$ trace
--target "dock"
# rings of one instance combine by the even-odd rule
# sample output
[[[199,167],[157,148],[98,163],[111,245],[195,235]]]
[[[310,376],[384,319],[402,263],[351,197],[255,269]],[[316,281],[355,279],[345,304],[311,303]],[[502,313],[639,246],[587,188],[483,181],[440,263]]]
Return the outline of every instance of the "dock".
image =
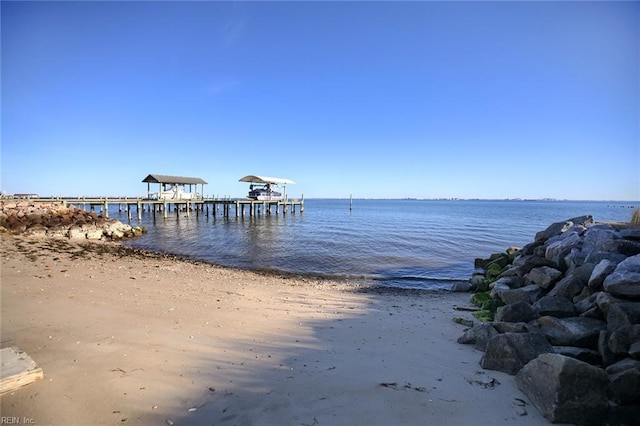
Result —
[[[151,213],[154,219],[158,216],[164,218],[174,215],[179,216],[181,212],[188,216],[195,214],[196,216],[215,217],[219,215],[228,218],[233,216],[238,217],[280,214],[285,215],[289,213],[304,212],[304,198],[296,199],[272,200],[255,200],[239,198],[215,198],[189,199],[156,199],[121,197],[60,197],[58,198],[30,198],[30,201],[41,202],[60,202],[66,206],[71,205],[92,211],[98,210],[108,217],[110,205],[118,205],[118,211],[127,213],[130,220],[132,219],[134,210],[138,220],[142,220],[142,213],[146,211]]]

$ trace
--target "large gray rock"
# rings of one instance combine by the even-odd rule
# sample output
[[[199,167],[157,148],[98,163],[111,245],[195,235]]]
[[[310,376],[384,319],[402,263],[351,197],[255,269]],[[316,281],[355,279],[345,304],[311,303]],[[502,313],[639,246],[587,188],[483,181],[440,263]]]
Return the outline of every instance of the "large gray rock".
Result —
[[[532,305],[526,302],[518,302],[499,307],[496,312],[495,317],[495,322],[505,322],[518,323],[523,322],[525,323],[536,319],[538,316]]]
[[[482,323],[474,326],[468,330],[464,332],[464,334],[457,339],[458,343],[467,344],[474,344],[476,349],[484,351],[489,340],[494,336],[499,334],[497,330],[491,325],[486,323]]]
[[[508,268],[505,272],[503,272],[502,276],[507,276],[516,275],[522,277],[530,272],[534,268],[545,266],[554,267],[557,265],[544,257],[537,256],[533,255],[523,255],[525,256],[520,256],[513,261],[512,266]]]
[[[582,425],[601,425],[606,416],[608,401],[607,395],[608,383],[607,374],[601,369],[584,362],[563,355],[547,353],[541,355],[524,366],[516,376],[516,382],[518,387],[531,401],[545,418],[554,423],[568,423]]]
[[[616,243],[620,238],[620,234],[612,226],[604,224],[593,225],[584,235],[583,242],[583,250],[587,252],[597,251],[616,252]]]
[[[596,296],[596,304],[604,314],[606,316],[613,305],[620,303],[624,303],[625,300],[617,298],[605,292],[599,292],[595,294]]]
[[[555,353],[562,355],[568,356],[575,359],[588,363],[592,365],[600,367],[602,363],[602,359],[598,351],[590,349],[574,347],[572,346],[553,346]]]
[[[495,322],[489,323],[500,333],[525,333],[538,332],[535,328],[531,326],[527,323],[521,322]]]
[[[575,225],[581,225],[587,227],[593,223],[593,217],[589,215],[574,218],[564,221],[555,223],[549,226],[543,231],[536,233],[535,237],[535,241],[546,240],[555,236],[559,235],[568,230]]]
[[[601,311],[596,302],[599,293],[595,293],[579,301],[574,303],[574,306],[578,315],[586,317],[596,318],[602,320],[604,319],[604,313]]]
[[[626,231],[622,233],[610,225],[601,224],[591,227],[588,232],[584,234],[583,249],[584,253],[601,252],[605,252],[621,254],[625,256],[633,256],[640,253],[640,246],[639,241],[633,239],[633,232]]]
[[[632,345],[637,342],[640,342],[640,324],[638,324],[619,328],[610,332],[607,344],[610,350],[615,354],[626,356],[630,353]]]
[[[613,331],[625,327],[633,325],[640,324],[640,302],[617,302],[611,304],[608,309],[606,315],[607,326],[608,330]]]
[[[633,228],[629,228],[621,229],[619,232],[621,238],[628,239],[628,240],[640,242],[640,227],[631,227]]]
[[[542,334],[547,337],[551,344],[559,346],[573,346],[593,349],[597,348],[600,331],[606,330],[606,323],[597,319],[581,317],[565,318],[557,318],[549,316],[543,316],[532,323],[537,326]]]
[[[532,304],[536,301],[541,293],[541,290],[539,286],[535,284],[531,284],[520,288],[514,289],[508,288],[510,289],[501,288],[495,292],[498,298],[502,300],[506,304],[510,304],[520,302],[524,302]]]
[[[608,374],[610,382],[610,388],[616,402],[625,404],[632,403],[640,403],[640,362],[628,358],[624,360],[607,367],[606,372]]]
[[[573,317],[576,316],[576,309],[573,303],[569,300],[563,297],[551,296],[545,296],[534,303],[533,307],[538,316],[551,316],[559,318]]]
[[[604,279],[614,271],[617,265],[617,264],[608,259],[603,259],[595,266],[589,279],[587,285],[591,288],[597,289],[601,289]]]
[[[549,291],[548,295],[567,298],[567,299],[571,299],[581,293],[588,281],[593,266],[584,265],[579,267],[569,270],[561,280],[557,282],[553,288]]]
[[[534,333],[504,333],[492,337],[488,342],[486,346],[484,355],[481,360],[481,366],[486,369],[501,371],[512,375],[517,373],[523,366],[541,354],[554,352],[553,348],[546,338],[540,334]]]
[[[597,350],[600,355],[602,362],[603,367],[609,366],[625,358],[621,355],[619,355],[612,352],[608,344],[611,333],[606,330],[601,331],[599,336]]]
[[[628,258],[618,264],[615,270],[604,280],[603,285],[604,290],[612,295],[627,298],[640,298],[640,254]]]
[[[620,263],[622,261],[628,257],[618,253],[599,251],[593,251],[591,252],[584,252],[584,263],[590,263],[597,264],[601,261],[606,259],[616,264]]]
[[[535,284],[542,288],[547,289],[553,284],[562,276],[562,272],[555,268],[547,266],[540,266],[542,267],[533,268],[529,273],[524,276],[525,284]]]
[[[571,253],[572,249],[580,249],[582,242],[582,240],[577,233],[572,233],[564,238],[559,239],[549,243],[546,248],[545,254],[545,258],[553,263],[553,265],[557,265],[563,270],[567,268],[565,257]]]

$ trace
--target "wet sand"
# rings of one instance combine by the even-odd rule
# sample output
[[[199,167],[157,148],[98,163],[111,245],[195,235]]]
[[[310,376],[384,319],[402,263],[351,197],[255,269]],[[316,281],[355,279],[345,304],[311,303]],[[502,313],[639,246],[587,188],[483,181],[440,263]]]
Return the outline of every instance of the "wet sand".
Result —
[[[481,352],[455,341],[466,328],[452,321],[453,317],[474,318],[455,306],[468,306],[469,293],[382,291],[312,278],[260,274],[131,251],[109,243],[78,244],[65,240],[13,236],[0,234],[1,272],[1,347],[17,346],[28,353],[44,371],[44,379],[0,397],[1,415],[40,425],[142,424],[147,425],[513,425],[548,424],[514,384],[513,376],[480,368]]]

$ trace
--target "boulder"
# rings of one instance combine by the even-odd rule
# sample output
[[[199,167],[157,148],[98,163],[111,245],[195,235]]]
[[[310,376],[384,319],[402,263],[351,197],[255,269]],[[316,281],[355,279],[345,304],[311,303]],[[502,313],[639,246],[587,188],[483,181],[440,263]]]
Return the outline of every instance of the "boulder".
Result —
[[[566,298],[548,295],[535,302],[533,306],[534,310],[538,316],[552,316],[558,318],[575,317],[577,312],[574,304]]]
[[[52,226],[54,227],[49,227],[47,230],[47,236],[49,237],[60,238],[64,238],[68,237],[68,228],[63,226]]]
[[[562,222],[558,222],[554,223],[549,226],[543,231],[538,232],[535,236],[535,241],[546,240],[553,237],[561,234],[569,229],[575,225],[581,225],[586,227],[593,224],[593,217],[590,215],[586,215],[570,219]]]
[[[602,360],[603,367],[607,367],[625,358],[624,356],[613,353],[609,347],[608,343],[611,333],[605,330],[602,330],[599,335],[597,347],[598,352]]]
[[[570,346],[553,346],[554,352],[561,355],[568,356],[575,359],[585,362],[598,367],[602,365],[602,360],[599,353],[595,350]]]
[[[557,265],[555,263],[543,257],[532,255],[524,255],[526,256],[521,256],[514,260],[512,266],[508,269],[510,273],[504,272],[501,276],[516,275],[522,277],[527,274],[533,269],[542,266],[554,267]]]
[[[541,290],[539,286],[535,284],[531,284],[526,286],[514,289],[508,288],[501,288],[495,292],[497,297],[505,303],[508,304],[520,302],[524,302],[532,304],[536,301],[541,293]]]
[[[68,235],[69,239],[86,239],[86,231],[80,226],[75,225],[68,229]]]
[[[589,264],[586,264],[567,271],[562,279],[556,283],[554,287],[547,293],[551,296],[556,296],[571,299],[581,293],[584,287],[586,286],[593,269],[593,265]]]
[[[553,284],[562,276],[562,272],[555,268],[547,266],[540,266],[542,267],[533,268],[529,273],[525,275],[524,280],[525,284],[535,284],[542,288],[547,289]]]
[[[606,277],[603,283],[604,290],[612,295],[624,298],[631,298],[640,299],[640,254],[628,258],[618,264],[613,273]]]
[[[636,403],[640,403],[640,362],[628,358],[624,360],[607,367],[606,372],[608,375],[610,383],[610,389],[615,401],[622,404]]]
[[[612,353],[627,356],[630,351],[633,344],[640,341],[640,325],[632,325],[630,326],[622,327],[610,332],[607,344]]]
[[[568,269],[564,258],[571,253],[572,249],[579,249],[583,241],[577,233],[572,233],[566,237],[558,239],[549,243],[546,248],[545,253],[545,258],[563,270]]]
[[[640,341],[635,341],[630,345],[629,352],[628,352],[630,357],[636,360],[640,360]]]
[[[86,238],[92,240],[99,240],[103,238],[104,232],[102,228],[92,224],[84,226],[86,231]]]
[[[499,322],[493,321],[491,324],[495,330],[499,333],[526,333],[535,332],[536,330],[527,323],[521,322]]]
[[[615,252],[616,245],[616,241],[620,239],[620,234],[611,225],[605,224],[593,225],[584,235],[583,242],[583,248],[585,252],[598,251]]]
[[[605,278],[613,272],[616,268],[617,264],[608,259],[603,259],[598,262],[594,268],[590,277],[587,284],[590,288],[601,289]]]
[[[533,322],[539,329],[542,334],[547,337],[551,344],[559,346],[573,346],[593,349],[597,348],[598,338],[601,330],[606,330],[606,323],[597,319],[581,317],[563,318],[557,318],[549,316],[543,316]]]
[[[607,328],[611,331],[636,324],[640,324],[640,302],[615,302],[610,304],[606,314]]]
[[[640,242],[640,227],[633,227],[631,228],[625,228],[620,230],[619,233],[621,238],[629,240],[634,241]]]
[[[103,230],[105,235],[115,240],[124,238],[128,234],[132,233],[132,229],[130,225],[122,223],[118,221],[113,221],[103,225]]]
[[[607,392],[609,380],[604,370],[573,358],[553,353],[545,353],[525,365],[516,376],[516,382],[518,387],[531,401],[545,418],[554,423],[568,423],[582,425],[601,425],[606,417],[608,404]]]
[[[471,290],[472,286],[471,282],[465,282],[459,281],[461,282],[456,282],[452,285],[451,290],[453,292],[468,292]],[[135,236],[136,232],[134,229],[134,234]]]
[[[506,333],[496,335],[489,340],[486,346],[484,355],[481,360],[481,366],[486,369],[501,371],[512,375],[517,373],[523,366],[541,354],[553,352],[553,348],[543,335],[535,333]]]
[[[484,351],[489,340],[494,336],[499,334],[497,330],[491,325],[486,323],[482,323],[474,326],[465,332],[462,336],[457,339],[458,343],[467,344],[474,344],[477,350]]]
[[[490,291],[490,298],[495,299],[499,299],[499,294],[506,291],[511,290],[511,288],[504,282],[505,278],[502,278],[497,280],[489,285]]]
[[[499,307],[496,312],[495,317],[495,322],[528,322],[537,318],[538,316],[532,305],[526,302],[518,302]]]

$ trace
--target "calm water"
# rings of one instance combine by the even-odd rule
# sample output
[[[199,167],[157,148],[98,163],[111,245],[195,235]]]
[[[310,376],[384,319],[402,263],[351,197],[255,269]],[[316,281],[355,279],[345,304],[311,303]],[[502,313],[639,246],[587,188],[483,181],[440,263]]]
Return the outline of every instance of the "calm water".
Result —
[[[466,281],[473,271],[473,259],[504,251],[509,246],[522,246],[532,241],[536,232],[555,222],[586,214],[593,215],[596,221],[629,221],[634,207],[640,207],[640,203],[616,202],[486,201],[353,200],[353,210],[349,211],[349,200],[305,199],[305,213],[237,218],[215,217],[177,216],[172,212],[166,220],[159,215],[154,223],[152,214],[145,212],[141,224],[150,230],[144,236],[124,242],[129,246],[168,253],[230,267],[257,270],[269,270],[332,277],[360,282],[373,280],[379,285],[408,288],[442,289],[459,280]],[[127,222],[126,214],[117,212],[117,205],[109,216]],[[131,223],[135,226],[139,222],[134,218]]]

